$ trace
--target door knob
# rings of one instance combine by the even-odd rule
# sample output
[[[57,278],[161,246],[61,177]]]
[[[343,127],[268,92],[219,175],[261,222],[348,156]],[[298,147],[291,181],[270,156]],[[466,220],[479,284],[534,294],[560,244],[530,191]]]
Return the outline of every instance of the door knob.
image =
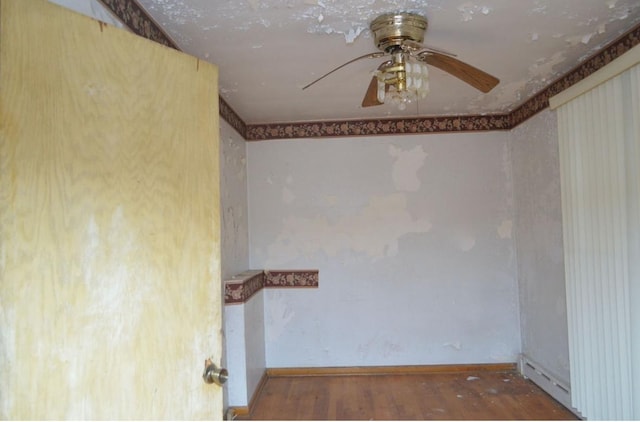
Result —
[[[205,383],[210,384],[214,383],[221,386],[227,381],[228,377],[228,371],[223,368],[219,368],[213,363],[211,359],[206,359],[204,372],[202,376]]]

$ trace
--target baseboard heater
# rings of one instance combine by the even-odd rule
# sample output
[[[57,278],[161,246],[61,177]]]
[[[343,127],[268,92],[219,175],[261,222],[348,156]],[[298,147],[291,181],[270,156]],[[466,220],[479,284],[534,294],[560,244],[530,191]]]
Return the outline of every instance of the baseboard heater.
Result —
[[[525,377],[529,379],[537,385],[553,398],[563,405],[577,416],[583,418],[580,414],[571,404],[571,395],[570,386],[559,380],[541,365],[534,361],[524,354],[521,353],[518,364],[520,373]]]

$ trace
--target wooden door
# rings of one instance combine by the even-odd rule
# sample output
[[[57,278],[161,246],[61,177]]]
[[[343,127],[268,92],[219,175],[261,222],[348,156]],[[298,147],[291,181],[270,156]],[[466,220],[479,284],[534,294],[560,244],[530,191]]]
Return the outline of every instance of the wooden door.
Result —
[[[222,419],[222,388],[202,382],[205,358],[221,363],[221,310],[217,67],[41,0],[0,0],[0,375],[0,419]]]

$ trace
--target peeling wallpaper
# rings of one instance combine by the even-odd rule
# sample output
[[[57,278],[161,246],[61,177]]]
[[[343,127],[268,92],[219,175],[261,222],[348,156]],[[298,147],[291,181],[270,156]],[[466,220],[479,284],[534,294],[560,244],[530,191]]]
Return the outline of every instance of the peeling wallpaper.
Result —
[[[422,135],[384,138],[272,141],[248,144],[249,225],[251,232],[250,252],[251,268],[319,268],[322,280],[317,290],[265,290],[265,330],[267,367],[389,365],[455,363],[514,362],[520,349],[519,316],[514,242],[511,236],[513,208],[510,154],[507,132],[492,132],[479,134]],[[283,186],[291,195],[282,197]]]

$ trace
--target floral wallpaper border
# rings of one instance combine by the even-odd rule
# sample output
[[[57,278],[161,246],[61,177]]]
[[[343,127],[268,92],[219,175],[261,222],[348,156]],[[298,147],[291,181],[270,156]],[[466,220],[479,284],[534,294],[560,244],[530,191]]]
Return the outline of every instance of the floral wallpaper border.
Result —
[[[245,139],[247,138],[247,125],[222,97],[219,97],[219,113],[222,118],[229,124]]]
[[[509,115],[464,115],[458,116],[424,117],[419,118],[334,121],[286,123],[254,125],[248,125],[247,130],[246,140],[253,141],[276,139],[326,137],[372,136],[377,135],[418,134],[444,132],[457,132],[480,131],[507,130],[511,128]]]
[[[318,287],[319,283],[319,270],[264,270],[265,278],[265,282],[264,286],[267,288],[276,287]]]
[[[224,301],[225,305],[238,304],[246,303],[252,296],[263,288],[317,288],[319,285],[319,270],[254,270],[245,272],[235,276],[230,280],[224,281]]]
[[[505,114],[424,117],[420,118],[301,122],[247,125],[222,97],[219,97],[220,116],[232,126],[247,141],[278,139],[363,136],[482,131],[509,130],[513,128],[548,107],[549,98],[583,79],[640,43],[640,23],[587,60],[552,83],[544,89]],[[146,13],[135,0],[99,0],[108,8],[128,27],[136,34],[178,50],[178,47]]]
[[[233,279],[224,282],[224,300],[225,304],[237,304],[246,302],[256,293],[264,287],[264,271],[248,271],[235,276]]]
[[[135,0],[100,0],[103,5],[108,8],[111,12],[117,16],[120,21],[134,33],[140,36],[177,50],[180,50],[176,43],[167,35]]]

